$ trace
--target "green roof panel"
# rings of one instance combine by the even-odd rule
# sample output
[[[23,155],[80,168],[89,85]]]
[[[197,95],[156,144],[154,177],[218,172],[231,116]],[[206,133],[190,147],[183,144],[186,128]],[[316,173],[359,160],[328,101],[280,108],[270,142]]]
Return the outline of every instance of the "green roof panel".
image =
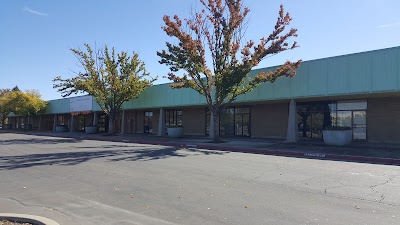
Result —
[[[347,94],[358,94],[377,93],[399,91],[400,84],[399,73],[399,65],[400,47],[391,48],[340,56],[303,62],[295,77],[291,78],[282,78],[278,79],[273,83],[267,83],[263,84],[248,94],[238,97],[236,102],[241,103],[260,101],[291,99],[313,97],[331,96]],[[168,84],[154,85],[145,91],[137,98],[123,104],[123,109],[137,109],[202,105],[206,104],[205,98],[195,91],[190,89],[172,89]],[[64,113],[69,111],[69,99],[51,100],[47,109],[47,113]],[[271,67],[250,71],[250,77],[260,72],[266,72],[277,67]],[[98,111],[101,110],[97,104],[93,104],[93,110]]]

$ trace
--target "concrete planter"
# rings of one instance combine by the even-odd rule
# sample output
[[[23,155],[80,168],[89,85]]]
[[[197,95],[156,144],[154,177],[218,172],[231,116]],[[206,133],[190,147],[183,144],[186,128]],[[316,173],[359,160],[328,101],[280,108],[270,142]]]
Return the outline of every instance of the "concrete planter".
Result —
[[[342,146],[350,144],[352,140],[352,130],[323,130],[323,137],[324,141],[327,145]]]
[[[12,128],[12,124],[4,124],[3,127],[4,130],[11,130]]]
[[[168,128],[167,129],[168,137],[176,138],[181,137],[183,137],[183,131],[184,131],[183,127],[170,127]]]
[[[32,130],[32,124],[25,124],[24,126],[24,130],[28,131]]]
[[[67,126],[63,125],[56,125],[55,130],[57,132],[67,132],[68,130]]]
[[[96,126],[86,126],[85,128],[85,132],[88,134],[93,134],[97,133],[98,129],[98,127]]]
[[[28,223],[36,225],[59,225],[59,223],[47,218],[38,216],[23,214],[18,214],[4,213],[0,213],[0,221],[2,220],[6,220],[15,222],[20,223]]]

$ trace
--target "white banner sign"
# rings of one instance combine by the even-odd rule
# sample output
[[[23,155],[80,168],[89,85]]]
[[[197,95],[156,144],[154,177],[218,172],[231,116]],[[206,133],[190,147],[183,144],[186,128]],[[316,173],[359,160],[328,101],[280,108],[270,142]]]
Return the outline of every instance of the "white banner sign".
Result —
[[[82,96],[80,97],[75,97],[70,99],[70,112],[76,112],[87,111],[91,111],[92,109],[92,102],[93,104],[92,96]]]

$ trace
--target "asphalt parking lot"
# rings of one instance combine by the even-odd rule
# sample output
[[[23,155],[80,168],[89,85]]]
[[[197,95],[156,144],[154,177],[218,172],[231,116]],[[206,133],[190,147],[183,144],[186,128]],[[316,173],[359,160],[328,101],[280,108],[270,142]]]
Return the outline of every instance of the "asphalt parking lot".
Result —
[[[0,133],[0,212],[25,213],[48,217],[62,224],[187,224],[400,224],[400,167],[394,166],[294,158],[242,153],[127,143],[87,140],[6,133]]]

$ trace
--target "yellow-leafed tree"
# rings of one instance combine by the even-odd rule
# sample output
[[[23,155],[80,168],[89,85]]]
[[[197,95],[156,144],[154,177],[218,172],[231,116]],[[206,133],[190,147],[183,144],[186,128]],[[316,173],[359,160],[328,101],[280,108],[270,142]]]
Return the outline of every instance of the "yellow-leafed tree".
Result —
[[[9,91],[3,92],[0,96],[0,109],[1,121],[4,126],[5,120],[10,113],[27,117],[35,115],[46,107],[47,103],[41,99],[39,92],[35,90],[29,90],[24,93],[20,91]]]

